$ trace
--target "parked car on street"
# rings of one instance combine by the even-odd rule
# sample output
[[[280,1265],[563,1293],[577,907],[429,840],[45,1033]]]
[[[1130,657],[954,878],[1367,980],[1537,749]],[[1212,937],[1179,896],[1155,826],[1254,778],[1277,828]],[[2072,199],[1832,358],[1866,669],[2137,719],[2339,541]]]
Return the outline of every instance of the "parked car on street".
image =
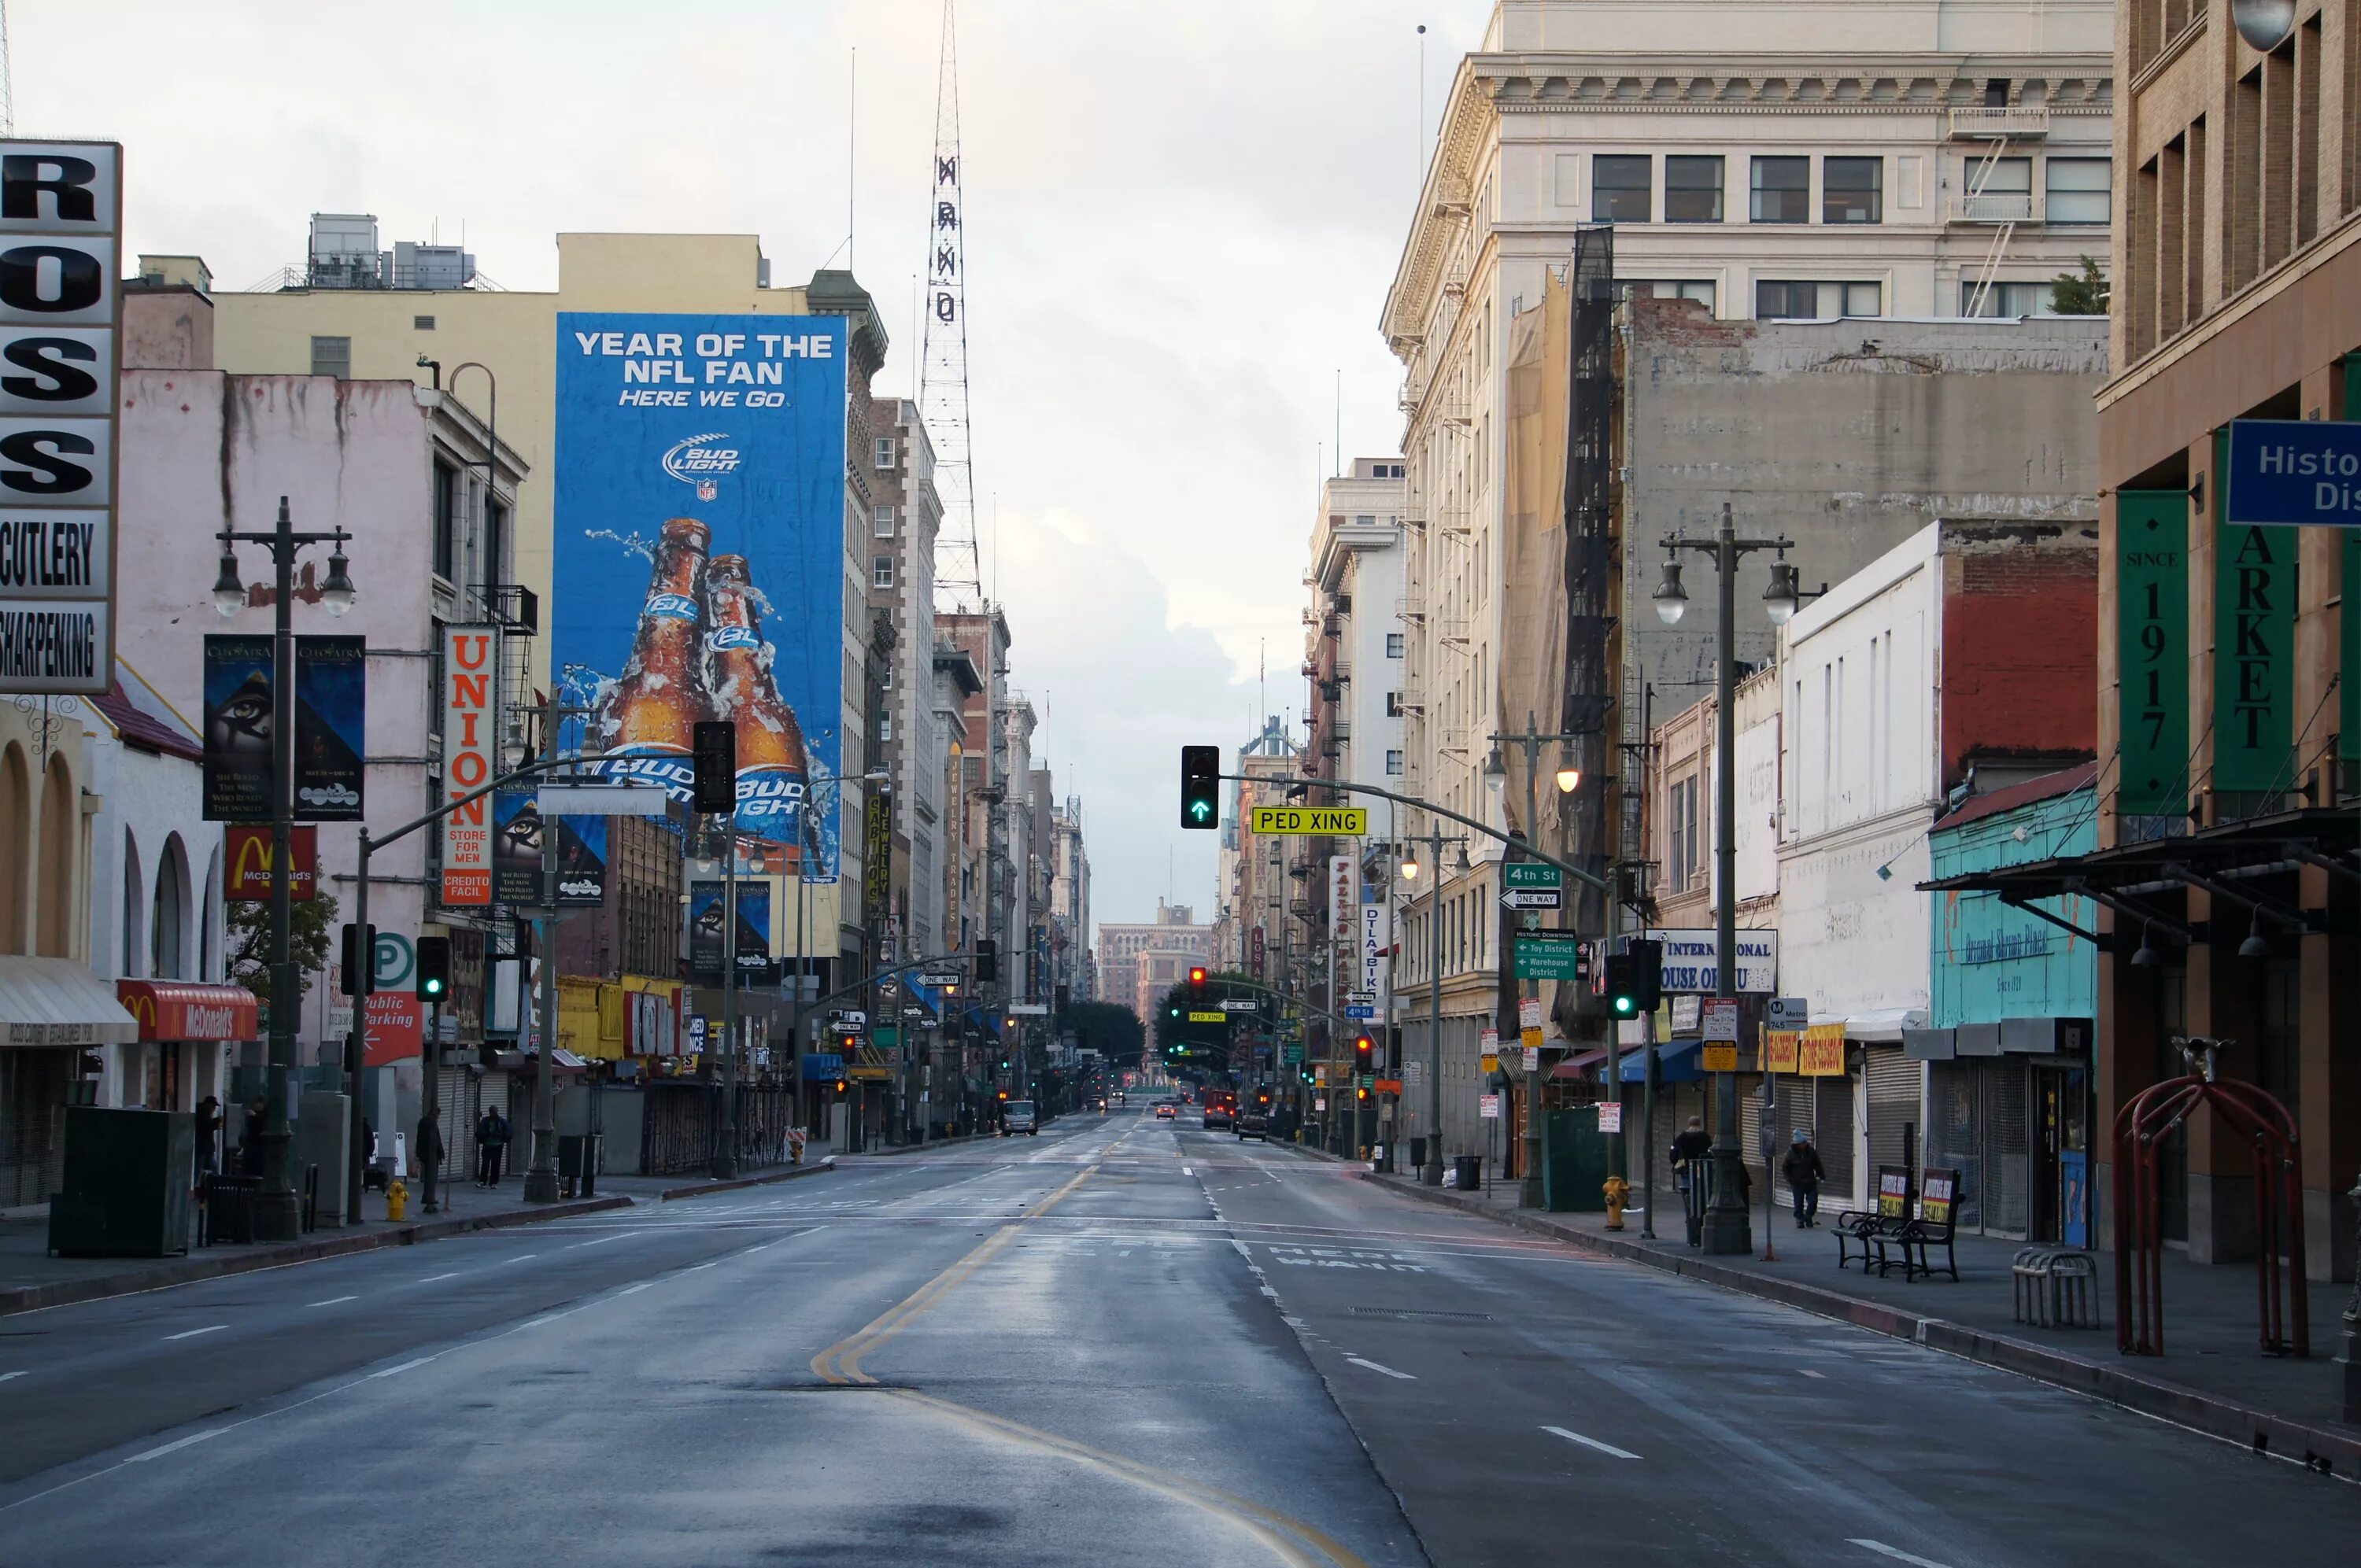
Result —
[[[1267,1142],[1269,1127],[1269,1117],[1259,1113],[1246,1113],[1237,1115],[1235,1121],[1235,1136],[1241,1141],[1250,1138]]]

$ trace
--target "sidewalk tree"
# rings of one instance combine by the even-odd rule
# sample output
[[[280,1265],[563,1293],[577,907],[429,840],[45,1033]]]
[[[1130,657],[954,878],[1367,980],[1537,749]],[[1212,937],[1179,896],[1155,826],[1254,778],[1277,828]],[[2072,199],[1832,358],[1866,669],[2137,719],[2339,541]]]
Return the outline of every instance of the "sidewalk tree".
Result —
[[[1064,1014],[1066,1025],[1075,1035],[1078,1047],[1098,1049],[1110,1066],[1137,1068],[1145,1044],[1145,1028],[1131,1008],[1097,1001],[1071,1001]]]
[[[270,905],[266,901],[232,901],[225,924],[228,981],[252,992],[267,1011],[270,1002]],[[333,934],[337,930],[338,902],[331,893],[321,887],[311,900],[292,903],[289,957],[306,978],[324,971]],[[308,978],[303,982],[307,994],[313,981]]]
[[[2060,316],[2106,315],[2110,312],[2111,284],[2092,258],[2085,256],[2079,258],[2079,272],[2059,273],[2051,283],[2051,309]]]

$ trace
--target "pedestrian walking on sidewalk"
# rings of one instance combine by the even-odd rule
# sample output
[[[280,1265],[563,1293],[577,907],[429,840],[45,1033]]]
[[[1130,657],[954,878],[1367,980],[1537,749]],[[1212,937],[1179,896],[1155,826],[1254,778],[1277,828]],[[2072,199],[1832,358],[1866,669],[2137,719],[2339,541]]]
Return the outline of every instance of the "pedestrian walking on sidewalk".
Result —
[[[1791,1146],[1782,1162],[1782,1175],[1790,1187],[1797,1228],[1811,1228],[1816,1225],[1819,1185],[1825,1175],[1822,1161],[1806,1129],[1794,1129]]]
[[[1693,1115],[1670,1146],[1671,1163],[1675,1188],[1682,1194],[1688,1245],[1701,1245],[1703,1218],[1708,1195],[1708,1178],[1711,1168],[1708,1158],[1714,1140],[1705,1129],[1701,1116]]]
[[[509,1124],[497,1107],[488,1107],[479,1120],[476,1133],[479,1154],[477,1185],[484,1187],[496,1187],[500,1179],[505,1149],[511,1135]]]

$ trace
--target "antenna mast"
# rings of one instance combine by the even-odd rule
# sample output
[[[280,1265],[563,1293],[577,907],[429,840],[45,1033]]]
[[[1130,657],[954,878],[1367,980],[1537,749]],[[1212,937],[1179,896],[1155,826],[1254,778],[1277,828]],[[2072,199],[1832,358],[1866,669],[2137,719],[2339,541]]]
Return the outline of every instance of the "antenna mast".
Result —
[[[981,610],[983,598],[979,556],[971,452],[963,247],[964,203],[959,120],[953,0],[944,0],[939,74],[939,94],[928,233],[928,290],[918,395],[921,415],[935,447],[935,479],[943,515],[936,543],[935,576],[938,607],[958,611]]]

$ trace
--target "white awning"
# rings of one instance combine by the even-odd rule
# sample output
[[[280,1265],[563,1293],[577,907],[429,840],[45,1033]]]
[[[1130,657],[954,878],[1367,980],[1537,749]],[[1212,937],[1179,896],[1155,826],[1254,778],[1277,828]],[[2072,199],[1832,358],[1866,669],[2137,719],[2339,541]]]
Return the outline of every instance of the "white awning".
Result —
[[[137,1023],[117,999],[113,983],[99,979],[80,963],[64,959],[0,956],[0,1046],[16,1047],[71,1047],[132,1042],[137,1039]]]
[[[1918,1030],[1927,1027],[1929,1015],[1927,1010],[1916,1008],[1865,1009],[1850,1014],[1844,1020],[1846,1039],[1856,1042],[1897,1044],[1902,1042],[1904,1029]]]

